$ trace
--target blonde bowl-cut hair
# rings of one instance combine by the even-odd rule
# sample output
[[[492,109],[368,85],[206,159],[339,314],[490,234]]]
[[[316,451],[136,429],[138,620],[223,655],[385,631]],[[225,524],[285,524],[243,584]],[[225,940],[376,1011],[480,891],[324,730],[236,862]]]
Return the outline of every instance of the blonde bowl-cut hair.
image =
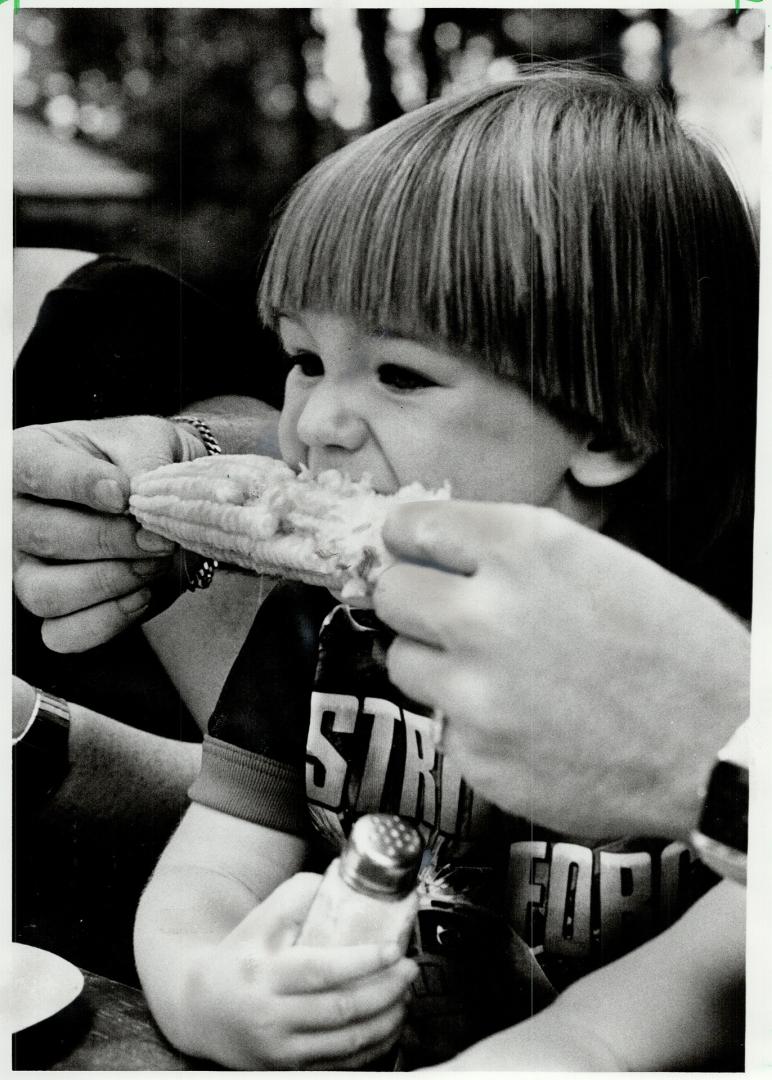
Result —
[[[537,65],[512,81],[433,102],[353,141],[317,165],[289,194],[274,224],[258,295],[260,317],[272,326],[281,312],[323,310],[355,318],[369,327],[440,345],[518,384],[567,423],[615,447],[651,458],[636,482],[625,487],[623,531],[665,564],[691,577],[683,559],[699,562],[723,530],[741,514],[749,499],[747,436],[755,401],[757,247],[748,209],[713,149],[680,125],[671,106],[660,94],[616,77],[576,67]]]

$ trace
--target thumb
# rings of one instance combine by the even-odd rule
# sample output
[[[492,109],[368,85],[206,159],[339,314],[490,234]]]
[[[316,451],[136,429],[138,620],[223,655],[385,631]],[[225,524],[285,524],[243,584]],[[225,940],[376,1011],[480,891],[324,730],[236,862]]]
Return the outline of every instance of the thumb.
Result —
[[[475,573],[480,563],[480,555],[498,535],[512,529],[511,513],[516,511],[517,507],[486,503],[449,500],[445,501],[414,502],[397,505],[389,514],[383,528],[383,540],[392,554],[404,560],[469,575]]]
[[[63,456],[62,466],[71,470],[66,479],[66,489],[53,492],[51,497],[73,502],[104,512],[119,514],[127,511],[130,488],[129,478],[119,467],[109,462],[76,454],[68,451]]]
[[[305,872],[296,874],[280,885],[242,920],[229,936],[231,942],[258,942],[266,948],[274,950],[294,944],[320,885],[323,876]]]
[[[105,512],[122,513],[128,507],[129,481],[125,473],[115,465],[85,449],[67,446],[51,438],[44,430],[29,428],[18,431],[14,440],[13,485],[16,494],[33,496],[40,499],[75,503]]]

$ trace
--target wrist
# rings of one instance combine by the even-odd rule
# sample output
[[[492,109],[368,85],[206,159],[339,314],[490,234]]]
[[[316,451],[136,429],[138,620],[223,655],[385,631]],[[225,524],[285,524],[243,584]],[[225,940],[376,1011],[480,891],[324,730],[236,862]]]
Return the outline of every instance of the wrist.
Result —
[[[690,836],[691,845],[702,862],[721,876],[745,885],[747,868],[749,785],[749,771],[745,764],[724,759],[720,754],[710,773],[698,821]]]
[[[202,428],[209,432],[210,437],[214,445],[219,445],[205,421],[196,416],[174,416],[168,418],[175,427],[180,447],[180,461],[190,461],[209,455],[212,451]]]
[[[210,427],[225,454],[254,454],[276,457],[281,457],[278,439],[278,426],[279,410],[257,398],[241,396],[223,396],[188,404],[182,411],[182,415],[201,417]]]
[[[38,808],[61,786],[70,769],[69,750],[70,720],[70,707],[65,700],[38,689],[34,691],[34,701],[31,714],[23,730],[13,736],[13,779],[15,808],[29,811]]]
[[[215,559],[187,553],[183,550],[183,563],[189,591],[207,589],[211,584],[219,562]],[[223,450],[208,424],[198,416],[190,415],[176,415],[170,419],[183,428],[194,432],[206,456],[220,456]],[[199,452],[196,457],[202,456]]]
[[[14,676],[12,695],[12,737],[14,741],[21,738],[33,719],[37,703],[37,691],[32,685]]]

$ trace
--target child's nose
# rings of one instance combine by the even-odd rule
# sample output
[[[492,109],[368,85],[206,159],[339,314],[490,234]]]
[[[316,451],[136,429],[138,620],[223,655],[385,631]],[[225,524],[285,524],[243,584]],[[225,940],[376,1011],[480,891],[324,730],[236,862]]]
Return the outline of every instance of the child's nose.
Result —
[[[308,446],[325,447],[336,447],[352,451],[358,449],[366,439],[367,426],[347,394],[338,386],[322,383],[312,390],[306,399],[298,420],[297,429],[298,437]]]

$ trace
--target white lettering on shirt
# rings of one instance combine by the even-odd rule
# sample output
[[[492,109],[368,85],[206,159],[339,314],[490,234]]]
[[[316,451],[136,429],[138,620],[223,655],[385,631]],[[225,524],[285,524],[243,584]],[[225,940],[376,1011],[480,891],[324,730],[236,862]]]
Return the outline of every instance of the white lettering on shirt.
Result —
[[[329,732],[352,733],[355,729],[358,710],[358,698],[348,695],[322,694],[315,691],[312,695],[307,750],[309,756],[312,760],[306,765],[306,790],[310,799],[333,810],[339,810],[342,806],[349,762],[322,733],[322,725],[326,718],[331,717]],[[315,779],[321,770],[321,780],[317,783]]]
[[[652,899],[652,867],[651,856],[645,852],[631,852],[621,853],[601,851],[599,858],[600,875],[599,890],[601,945],[601,954],[605,960],[621,952],[625,943],[628,949],[631,941],[641,940],[650,935],[653,922]]]
[[[561,955],[579,957],[589,954],[591,943],[591,906],[593,855],[589,848],[569,843],[556,843],[553,847],[544,942],[545,950]]]

